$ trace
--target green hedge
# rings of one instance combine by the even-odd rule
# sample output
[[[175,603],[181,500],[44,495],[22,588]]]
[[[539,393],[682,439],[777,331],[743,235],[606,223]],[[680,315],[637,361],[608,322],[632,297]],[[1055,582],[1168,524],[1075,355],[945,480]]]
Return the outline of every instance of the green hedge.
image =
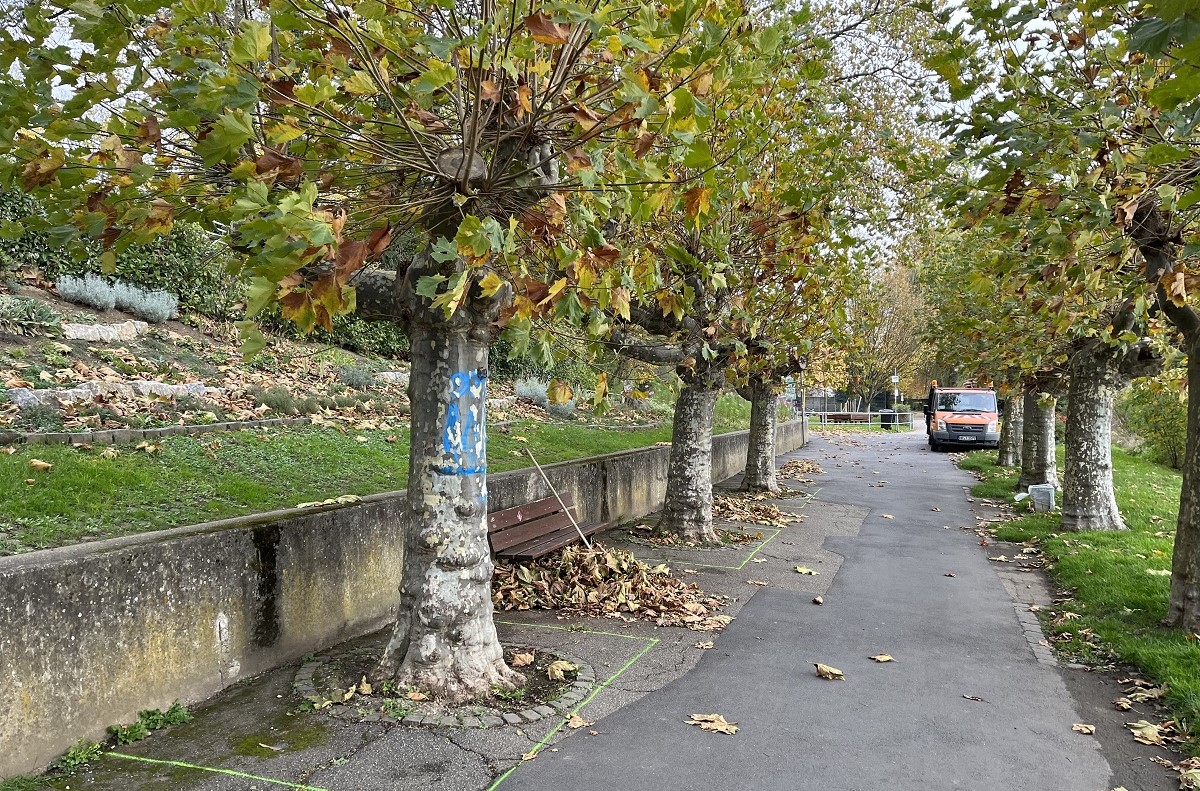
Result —
[[[170,234],[149,244],[132,247],[117,257],[115,271],[107,274],[147,290],[164,290],[178,297],[181,309],[220,318],[230,317],[235,304],[243,298],[243,289],[227,271],[221,246],[194,224],[179,223]],[[64,249],[50,244],[44,234],[24,231],[23,220],[41,211],[36,201],[18,192],[0,192],[0,260],[0,274],[37,267],[45,279],[53,281],[64,275],[102,274],[97,251],[82,260],[77,260]]]

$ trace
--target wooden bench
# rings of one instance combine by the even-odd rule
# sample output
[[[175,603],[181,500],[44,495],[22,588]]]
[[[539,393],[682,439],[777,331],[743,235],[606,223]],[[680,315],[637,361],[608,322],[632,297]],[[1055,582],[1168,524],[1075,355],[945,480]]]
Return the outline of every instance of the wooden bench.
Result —
[[[556,551],[579,539],[579,533],[556,498],[550,497],[488,514],[489,541],[495,557],[511,560],[533,560]],[[612,526],[604,523],[580,523],[579,527],[585,536],[590,536]],[[578,513],[570,493],[563,495],[564,502],[578,522]]]

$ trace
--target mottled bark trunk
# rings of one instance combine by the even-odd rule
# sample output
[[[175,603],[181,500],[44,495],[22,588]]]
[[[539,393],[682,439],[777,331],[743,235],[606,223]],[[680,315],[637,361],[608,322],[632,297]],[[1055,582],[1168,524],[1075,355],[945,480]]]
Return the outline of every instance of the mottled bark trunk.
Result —
[[[1200,632],[1200,317],[1188,303],[1175,304],[1168,295],[1161,279],[1175,270],[1177,253],[1176,232],[1167,216],[1152,199],[1144,200],[1139,205],[1127,231],[1137,244],[1144,260],[1147,282],[1155,286],[1158,306],[1176,328],[1182,332],[1186,341],[1188,388],[1187,434],[1180,501],[1174,548],[1168,615],[1163,623],[1168,626],[1184,628],[1193,633]]]
[[[414,290],[418,278],[430,272],[428,258],[414,263],[406,278],[403,297],[409,315],[412,366],[410,380],[411,428],[404,568],[396,626],[374,675],[455,702],[488,697],[495,686],[511,688],[524,682],[522,676],[506,666],[494,625],[490,585],[493,568],[487,536],[486,441],[485,412],[491,315],[488,302],[470,300],[448,320],[440,310],[430,310]]]
[[[1189,333],[1187,368],[1188,388],[1188,423],[1182,487],[1174,548],[1169,606],[1165,625],[1186,629],[1189,633],[1200,633],[1200,334]]]
[[[1031,386],[1026,389],[1024,400],[1024,409],[1022,452],[1022,471],[1017,487],[1022,490],[1033,484],[1058,484],[1054,437],[1055,433],[1055,406],[1057,399],[1052,397],[1045,400],[1043,405],[1036,387]]]
[[[1122,381],[1117,358],[1103,344],[1095,343],[1078,350],[1072,357],[1069,388],[1063,486],[1062,527],[1069,530],[1123,530],[1125,526],[1116,502],[1112,476],[1111,432],[1113,401]]]
[[[775,409],[776,384],[754,376],[746,388],[751,407],[747,460],[741,489],[753,492],[775,492],[779,490],[776,473],[775,458],[775,432],[777,415]]]
[[[998,453],[998,465],[1008,467],[1018,467],[1022,465],[1022,453],[1024,410],[1024,399],[1023,392],[1019,390],[1007,400],[1002,422]]]
[[[689,383],[681,391],[675,406],[666,499],[659,525],[659,531],[679,534],[685,540],[698,543],[715,543],[719,541],[712,524],[712,430],[714,409],[717,396],[716,389],[701,383]]]

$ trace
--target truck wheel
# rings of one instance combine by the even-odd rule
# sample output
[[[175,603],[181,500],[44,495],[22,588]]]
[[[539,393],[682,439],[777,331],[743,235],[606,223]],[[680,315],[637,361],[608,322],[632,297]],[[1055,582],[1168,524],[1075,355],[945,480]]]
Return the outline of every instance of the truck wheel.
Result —
[[[929,442],[929,446],[931,451],[936,453],[941,451],[941,445],[931,438]]]

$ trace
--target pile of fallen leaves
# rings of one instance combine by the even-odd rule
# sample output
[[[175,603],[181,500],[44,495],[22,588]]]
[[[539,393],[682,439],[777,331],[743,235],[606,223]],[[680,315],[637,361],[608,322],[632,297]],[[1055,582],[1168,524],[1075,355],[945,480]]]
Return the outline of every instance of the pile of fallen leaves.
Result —
[[[592,548],[573,546],[527,565],[517,565],[498,560],[492,582],[493,602],[499,610],[549,609],[571,614],[619,618],[631,621],[638,617],[661,626],[681,626],[698,631],[718,631],[733,619],[729,616],[712,614],[725,602],[707,594],[693,583],[686,583],[672,575],[666,564],[651,566],[626,551],[593,543]]]
[[[805,478],[805,476],[819,474],[823,473],[823,469],[814,461],[806,459],[797,459],[786,462],[776,473],[779,478],[800,480]]]
[[[790,523],[800,521],[799,517],[786,513],[770,503],[760,502],[749,498],[724,495],[715,495],[712,512],[712,518],[782,527]]]

